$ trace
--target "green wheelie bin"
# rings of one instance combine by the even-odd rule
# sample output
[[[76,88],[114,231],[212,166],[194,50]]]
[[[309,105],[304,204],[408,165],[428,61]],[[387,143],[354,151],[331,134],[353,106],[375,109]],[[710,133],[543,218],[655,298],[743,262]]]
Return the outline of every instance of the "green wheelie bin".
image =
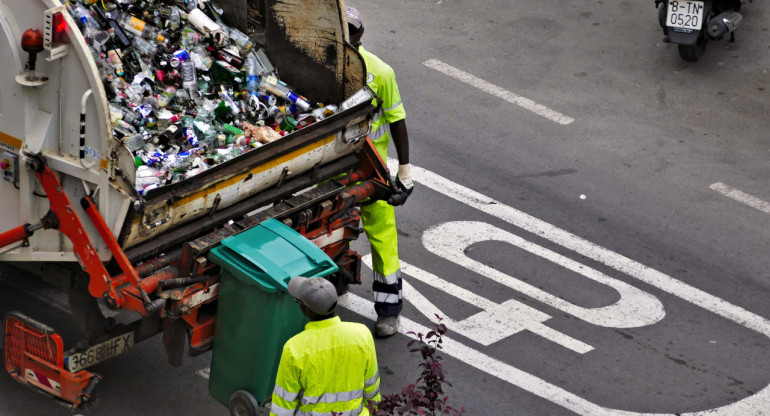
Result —
[[[233,416],[256,415],[257,410],[272,394],[283,345],[289,338],[302,331],[308,321],[287,291],[288,280],[296,276],[326,276],[337,271],[338,267],[322,250],[294,230],[277,220],[270,219],[253,228],[223,240],[220,245],[210,251],[209,258],[221,267],[221,277],[215,336],[209,382],[209,393],[218,401],[229,407]]]

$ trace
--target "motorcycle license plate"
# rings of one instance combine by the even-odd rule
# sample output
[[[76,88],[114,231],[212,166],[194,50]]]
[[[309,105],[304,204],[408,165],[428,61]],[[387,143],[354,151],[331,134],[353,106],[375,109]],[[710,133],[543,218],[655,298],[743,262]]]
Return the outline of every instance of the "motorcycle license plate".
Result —
[[[685,1],[671,0],[668,3],[667,18],[667,26],[674,28],[690,30],[699,30],[703,22],[704,6],[704,1]]]

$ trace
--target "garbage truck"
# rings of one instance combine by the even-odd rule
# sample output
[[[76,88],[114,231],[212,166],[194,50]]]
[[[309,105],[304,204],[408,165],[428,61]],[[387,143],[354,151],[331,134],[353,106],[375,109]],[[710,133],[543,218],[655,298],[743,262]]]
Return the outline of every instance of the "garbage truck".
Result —
[[[181,365],[184,355],[197,355],[214,348],[221,269],[207,254],[226,240],[269,221],[280,221],[322,250],[334,263],[336,272],[328,276],[342,294],[349,283],[360,283],[361,256],[349,247],[360,234],[358,206],[380,199],[396,205],[406,197],[393,185],[386,167],[367,137],[380,102],[366,86],[364,60],[349,42],[342,0],[78,0],[0,0],[0,148],[0,206],[0,263],[4,270],[22,270],[30,278],[41,278],[68,294],[72,318],[81,335],[66,340],[32,311],[13,311],[5,314],[1,338],[6,370],[12,378],[78,408],[93,404],[101,378],[91,366],[121,354],[135,344],[153,337],[161,339],[172,365]],[[137,318],[128,323],[118,322],[105,311],[131,311]],[[258,142],[263,132],[271,137]],[[141,56],[140,47],[152,53]]]

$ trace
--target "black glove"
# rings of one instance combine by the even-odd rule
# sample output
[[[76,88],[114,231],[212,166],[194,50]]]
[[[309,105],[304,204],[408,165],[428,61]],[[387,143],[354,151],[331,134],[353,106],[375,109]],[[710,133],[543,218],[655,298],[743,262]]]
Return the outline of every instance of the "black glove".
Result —
[[[414,188],[413,180],[412,180],[410,172],[411,164],[404,164],[399,166],[399,169],[394,181],[396,186],[394,187],[397,193],[395,193],[387,200],[388,204],[395,206],[403,205],[411,194]]]

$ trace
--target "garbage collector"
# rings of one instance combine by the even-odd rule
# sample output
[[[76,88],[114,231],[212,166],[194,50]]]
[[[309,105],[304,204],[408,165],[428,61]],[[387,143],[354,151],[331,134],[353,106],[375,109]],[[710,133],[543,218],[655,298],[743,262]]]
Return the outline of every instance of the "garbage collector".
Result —
[[[342,321],[335,313],[338,299],[335,286],[323,277],[293,277],[288,284],[288,292],[300,306],[302,313],[310,319],[304,330],[287,341],[282,352],[272,399],[271,416],[320,415],[363,416],[371,415],[365,405],[374,405],[381,400],[378,366],[373,338],[368,328],[362,324]]]
[[[364,31],[361,15],[356,8],[346,6],[346,16],[351,44],[357,47],[364,60],[367,72],[366,77],[367,84],[383,101],[381,111],[375,116],[370,137],[383,160],[387,160],[387,150],[392,136],[399,162],[396,184],[408,197],[414,188],[410,172],[409,149],[409,140],[405,121],[406,113],[401,98],[393,69],[379,58],[363,48],[361,41]],[[397,234],[394,207],[384,200],[361,208],[362,224],[371,246],[374,279],[372,288],[374,293],[375,303],[374,307],[378,317],[375,326],[375,334],[380,337],[390,336],[398,331],[398,320],[402,307],[402,280],[398,252]]]

